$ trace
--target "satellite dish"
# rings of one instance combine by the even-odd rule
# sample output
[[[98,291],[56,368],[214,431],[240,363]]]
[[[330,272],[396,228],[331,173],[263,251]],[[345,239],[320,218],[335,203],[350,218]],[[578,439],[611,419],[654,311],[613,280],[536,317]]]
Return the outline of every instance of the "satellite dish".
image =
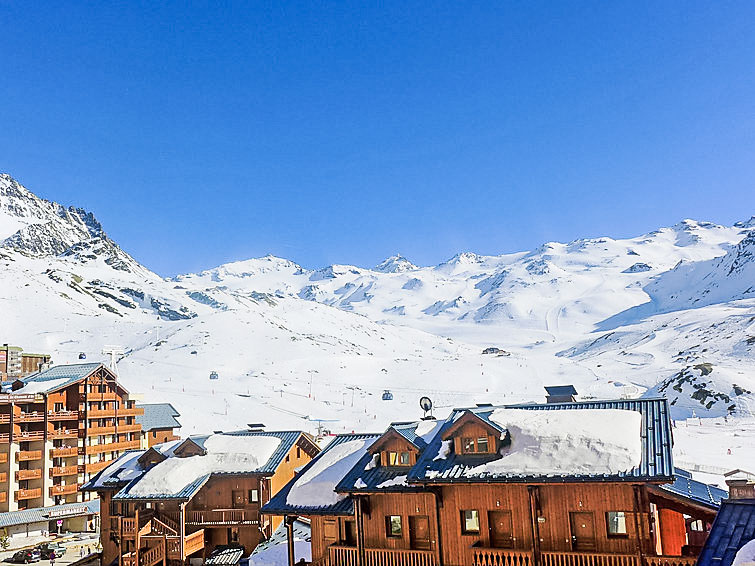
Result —
[[[426,396],[420,398],[419,403],[424,412],[424,416],[423,419],[433,419],[432,412],[431,414],[433,404],[430,398]]]

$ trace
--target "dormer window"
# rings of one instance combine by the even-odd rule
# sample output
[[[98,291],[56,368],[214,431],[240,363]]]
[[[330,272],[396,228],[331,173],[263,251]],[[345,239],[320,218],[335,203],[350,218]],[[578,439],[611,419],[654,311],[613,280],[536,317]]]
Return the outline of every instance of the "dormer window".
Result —
[[[481,436],[479,437],[462,437],[462,453],[465,454],[489,453],[490,451],[489,447],[490,445],[488,436]]]
[[[403,451],[399,452],[389,451],[387,454],[387,458],[388,466],[411,466],[410,457],[410,453],[407,451]]]

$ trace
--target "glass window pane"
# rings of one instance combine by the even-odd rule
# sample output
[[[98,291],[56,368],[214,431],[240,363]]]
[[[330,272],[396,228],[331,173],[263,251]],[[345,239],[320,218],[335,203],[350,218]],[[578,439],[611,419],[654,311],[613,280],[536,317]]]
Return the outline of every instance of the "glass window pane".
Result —
[[[462,447],[463,453],[475,453],[475,445],[474,438],[462,438]]]
[[[608,535],[627,535],[626,518],[626,514],[623,512],[612,511],[606,513],[607,527],[607,531]]]
[[[400,463],[402,466],[406,466],[410,465],[410,456],[409,452],[401,452],[400,457]]]
[[[481,437],[477,439],[477,451],[482,453],[486,453],[489,451],[488,448],[488,438],[486,437]]]
[[[387,536],[392,537],[398,537],[402,536],[402,529],[401,516],[386,516],[386,524]]]

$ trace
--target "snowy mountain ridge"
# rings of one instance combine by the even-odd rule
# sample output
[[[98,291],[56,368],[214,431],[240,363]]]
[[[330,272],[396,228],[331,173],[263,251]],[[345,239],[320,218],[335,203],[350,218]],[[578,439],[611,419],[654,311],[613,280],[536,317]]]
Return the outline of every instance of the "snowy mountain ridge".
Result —
[[[573,383],[583,397],[611,398],[646,394],[668,396],[675,418],[698,416],[751,419],[754,403],[755,377],[750,370],[755,357],[755,231],[755,217],[728,227],[691,220],[629,239],[596,238],[546,243],[534,250],[487,257],[467,251],[435,266],[419,267],[397,254],[371,269],[344,264],[309,270],[289,260],[270,256],[225,264],[199,273],[162,278],[142,266],[110,240],[92,214],[39,199],[6,174],[0,178],[0,306],[5,341],[52,354],[57,363],[74,362],[82,353],[95,360],[104,344],[121,344],[127,352],[118,365],[125,384],[149,401],[171,401],[182,414],[186,432],[242,426],[251,419],[274,426],[314,429],[319,419],[333,430],[379,430],[389,421],[417,417],[417,397],[429,394],[440,411],[477,402],[519,402],[543,399],[543,385]],[[385,388],[393,392],[393,401],[381,401]],[[213,370],[221,376],[216,382],[208,378]]]

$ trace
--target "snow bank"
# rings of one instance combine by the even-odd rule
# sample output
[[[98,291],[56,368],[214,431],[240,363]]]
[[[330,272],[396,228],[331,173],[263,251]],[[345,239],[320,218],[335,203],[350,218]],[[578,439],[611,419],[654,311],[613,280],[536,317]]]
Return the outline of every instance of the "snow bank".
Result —
[[[218,434],[210,436],[205,442],[206,455],[183,458],[172,457],[156,465],[147,472],[129,491],[131,495],[144,497],[154,495],[173,495],[203,476],[214,473],[233,473],[252,472],[267,463],[280,444],[280,439],[272,436],[239,436]]]
[[[483,473],[529,475],[615,474],[627,471],[639,465],[641,460],[641,415],[638,411],[612,409],[548,410],[498,409],[490,415],[490,420],[507,430],[512,443],[501,450],[501,459],[467,470],[464,475],[475,476]]]
[[[28,383],[23,387],[14,392],[20,394],[35,394],[49,391],[49,390],[62,385],[71,379],[67,377],[54,379],[43,381],[33,381]]]
[[[433,461],[446,459],[450,453],[453,442],[452,440],[443,440],[441,443],[438,454],[434,457]]]
[[[732,566],[755,566],[755,539],[748,542],[743,546],[739,550],[735,556]]]
[[[429,442],[432,438],[439,424],[443,424],[441,421],[433,420],[424,420],[419,422],[415,432],[416,435],[422,438],[425,442]]]
[[[378,488],[384,488],[394,486],[407,486],[407,475],[401,475],[394,478],[385,481],[381,483],[376,486]]]
[[[295,506],[316,507],[333,505],[344,499],[345,495],[335,493],[334,488],[363,455],[368,446],[375,440],[371,438],[364,440],[356,440],[348,441],[333,447],[322,454],[307,471],[303,473],[293,486],[287,497],[287,504]]]

